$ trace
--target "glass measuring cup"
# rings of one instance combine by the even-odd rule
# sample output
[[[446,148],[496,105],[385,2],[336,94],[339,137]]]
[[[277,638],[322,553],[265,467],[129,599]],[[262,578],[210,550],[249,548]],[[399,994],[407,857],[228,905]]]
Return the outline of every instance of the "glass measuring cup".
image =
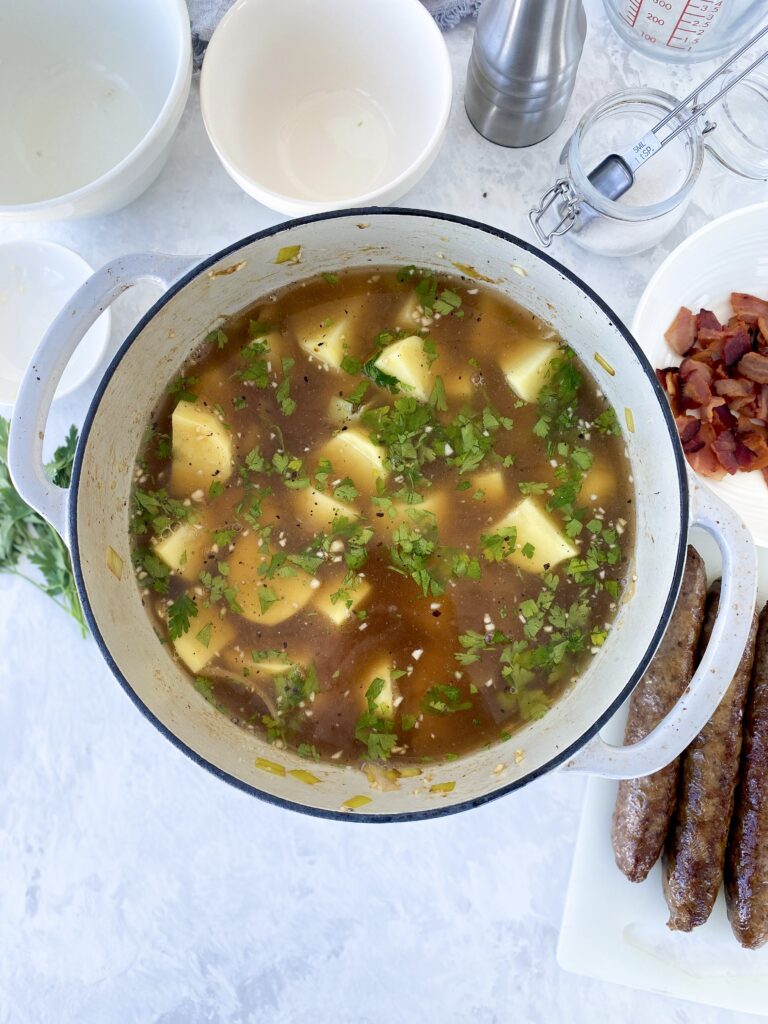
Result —
[[[690,63],[714,58],[731,50],[746,38],[768,12],[765,0],[603,0],[610,23],[624,42],[651,58],[671,63]]]

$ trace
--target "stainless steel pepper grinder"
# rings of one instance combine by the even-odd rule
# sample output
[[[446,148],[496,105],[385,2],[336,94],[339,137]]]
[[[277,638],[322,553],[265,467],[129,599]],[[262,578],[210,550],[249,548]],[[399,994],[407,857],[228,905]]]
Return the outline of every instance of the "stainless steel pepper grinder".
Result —
[[[492,142],[509,147],[524,147],[536,144],[551,135],[563,121],[572,92],[586,34],[586,17],[581,0],[486,0],[481,8],[469,63],[465,93],[465,107],[470,120],[477,131]]]

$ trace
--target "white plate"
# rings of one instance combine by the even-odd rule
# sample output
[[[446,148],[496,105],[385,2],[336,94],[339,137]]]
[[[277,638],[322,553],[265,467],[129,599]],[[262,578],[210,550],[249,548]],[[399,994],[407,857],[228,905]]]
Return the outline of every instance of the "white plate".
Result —
[[[709,921],[689,934],[671,932],[666,926],[668,911],[662,892],[661,870],[658,863],[643,884],[630,883],[615,865],[611,841],[611,822],[618,784],[607,780],[591,779],[587,788],[568,889],[557,954],[560,967],[579,974],[718,1007],[768,1017],[768,946],[758,951],[743,950],[731,932],[721,891]],[[768,551],[759,551],[759,601],[768,599]],[[712,543],[696,534],[695,542],[711,571],[718,563]],[[603,732],[606,739],[621,743],[625,716],[620,712]]]
[[[0,245],[0,406],[8,408],[13,405],[20,382],[35,350],[53,320],[77,289],[92,273],[92,268],[80,255],[61,245],[44,241],[11,241]],[[56,394],[60,398],[81,386],[102,358],[110,333],[110,312],[105,311],[84,337],[66,368]]]
[[[697,312],[701,308],[711,309],[722,321],[731,316],[730,295],[732,291],[749,292],[768,299],[768,203],[761,203],[723,216],[697,232],[675,249],[654,274],[639,303],[632,324],[632,332],[655,368],[679,364],[680,359],[665,342],[664,333],[682,304]],[[707,480],[707,485],[741,515],[759,546],[768,548],[768,488],[760,471],[751,473],[739,473],[721,481]]]

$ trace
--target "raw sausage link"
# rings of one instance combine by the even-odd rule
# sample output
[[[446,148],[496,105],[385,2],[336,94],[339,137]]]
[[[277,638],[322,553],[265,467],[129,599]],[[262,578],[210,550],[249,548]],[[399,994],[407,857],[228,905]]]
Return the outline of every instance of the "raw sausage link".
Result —
[[[728,915],[734,933],[742,945],[753,950],[768,942],[768,604],[761,612],[757,636],[754,670],[745,715],[741,773],[726,861],[725,884]]]
[[[703,560],[690,545],[678,600],[661,643],[648,669],[631,695],[624,744],[631,744],[645,737],[668,713],[685,691],[691,680],[706,597],[706,576]],[[632,881],[643,881],[660,855],[674,809],[679,769],[679,758],[651,776],[620,782],[613,820],[612,839],[617,866]]]
[[[667,840],[663,865],[664,894],[670,911],[668,926],[674,930],[688,931],[706,922],[710,915],[723,879],[723,871],[728,833],[734,802],[742,743],[742,723],[754,658],[757,616],[739,665],[727,692],[710,720],[681,757],[680,782],[675,819]],[[699,647],[700,656],[708,644],[720,602],[720,581],[710,589]]]

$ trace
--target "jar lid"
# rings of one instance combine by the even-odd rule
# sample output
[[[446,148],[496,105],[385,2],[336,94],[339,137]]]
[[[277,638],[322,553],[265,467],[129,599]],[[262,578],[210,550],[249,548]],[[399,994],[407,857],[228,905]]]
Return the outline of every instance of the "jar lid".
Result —
[[[756,70],[732,87],[722,101],[713,118],[716,122],[717,129],[706,135],[706,148],[719,163],[729,170],[749,179],[768,179],[768,71]],[[712,85],[712,93],[702,95],[703,100],[721,89],[736,77],[737,72],[732,72]]]

